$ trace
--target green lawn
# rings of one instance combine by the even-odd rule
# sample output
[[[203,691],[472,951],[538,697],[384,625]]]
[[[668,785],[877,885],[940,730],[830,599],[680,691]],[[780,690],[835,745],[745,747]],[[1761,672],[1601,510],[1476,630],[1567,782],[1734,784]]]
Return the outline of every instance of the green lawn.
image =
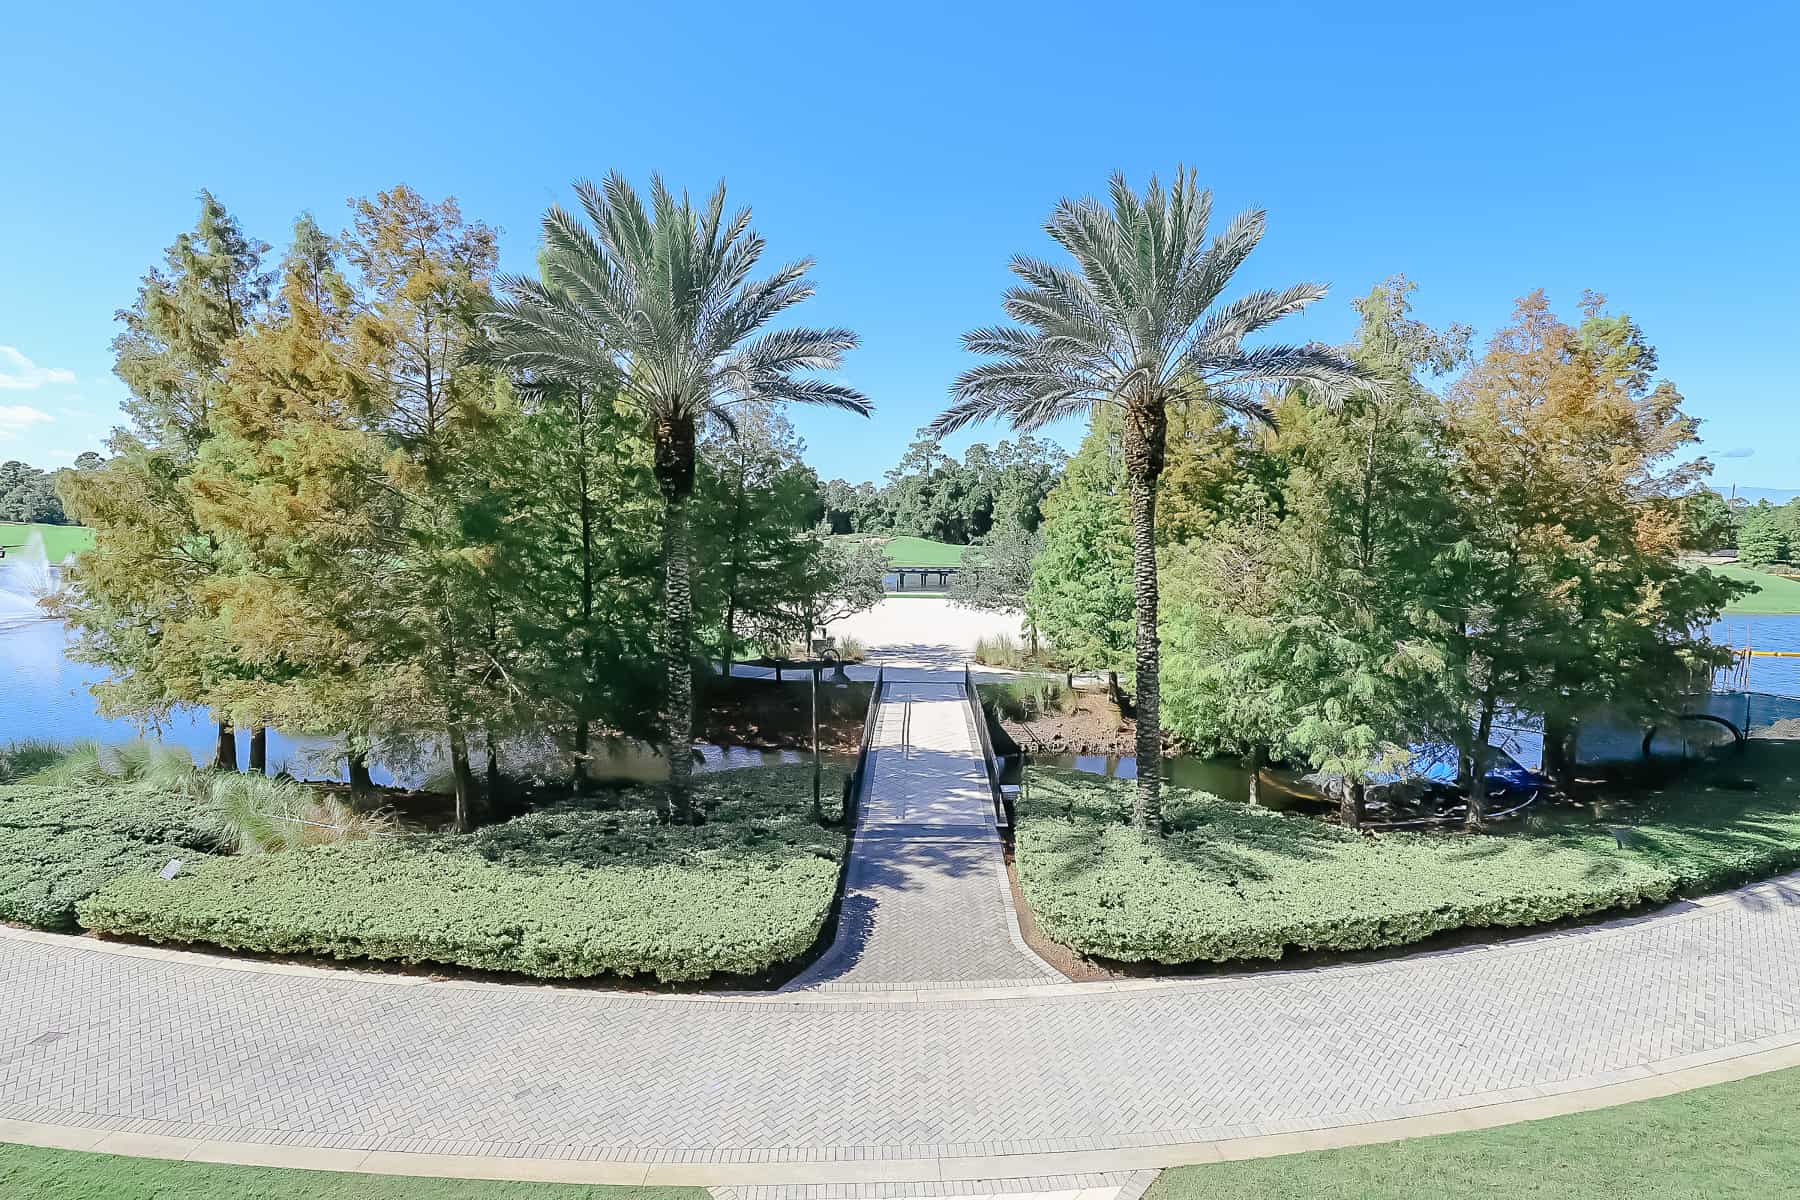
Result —
[[[1546,812],[1526,825],[1471,838],[1458,832],[1361,834],[1305,816],[1273,813],[1177,787],[1165,790],[1169,835],[1146,845],[1128,825],[1133,782],[1052,769],[1033,769],[1017,811],[1016,860],[1022,889],[1047,935],[1080,952],[1120,960],[1178,963],[1276,958],[1299,950],[1351,951],[1407,944],[1463,928],[1523,927],[1637,907],[1773,875],[1800,865],[1800,743],[1752,740],[1742,754],[1693,770],[1658,792],[1620,792],[1599,811]]]
[[[1800,1173],[1800,1117],[1800,1070],[1788,1070],[1655,1100],[1486,1130],[1364,1147],[1174,1169],[1162,1173],[1145,1200],[1509,1200],[1520,1196],[1587,1200],[1714,1200],[1791,1195]]]
[[[966,547],[913,536],[899,536],[885,539],[878,538],[890,565],[897,567],[953,567],[961,564]]]
[[[376,1200],[708,1200],[704,1188],[607,1186],[453,1180],[207,1164],[0,1145],[0,1196],[53,1200]]]
[[[60,562],[69,556],[91,547],[94,539],[93,530],[80,526],[30,525],[0,522],[0,545],[9,549],[23,544],[33,532],[43,535],[46,555],[51,562]]]
[[[1762,571],[1734,565],[1708,566],[1708,569],[1727,578],[1755,583],[1759,590],[1739,598],[1724,611],[1728,614],[1753,615],[1788,614],[1800,613],[1800,581],[1787,579]]]

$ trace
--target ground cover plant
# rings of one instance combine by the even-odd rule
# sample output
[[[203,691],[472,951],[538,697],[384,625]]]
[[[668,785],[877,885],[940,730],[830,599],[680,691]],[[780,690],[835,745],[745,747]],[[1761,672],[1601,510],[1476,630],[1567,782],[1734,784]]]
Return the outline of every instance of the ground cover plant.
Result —
[[[1398,832],[1369,836],[1307,817],[1254,809],[1183,789],[1172,789],[1167,838],[1147,841],[1130,828],[1130,783],[1056,770],[1034,770],[1018,804],[1017,865],[1023,892],[1048,936],[1082,953],[1127,961],[1174,963],[1276,958],[1299,950],[1350,951],[1407,944],[1456,929],[1528,926],[1649,904],[1769,876],[1800,864],[1800,745],[1753,740],[1744,753],[1623,803],[1493,836]]]
[[[67,752],[36,744],[0,749],[0,919],[55,930],[74,929],[76,903],[113,878],[127,872],[154,873],[172,859],[195,861],[217,846],[206,820],[179,794],[128,786],[91,765],[96,760],[80,754],[69,767]],[[10,765],[33,768],[21,781],[6,782]]]
[[[813,944],[830,910],[846,840],[842,830],[812,821],[810,764],[752,768],[695,776],[693,793],[703,825],[671,825],[658,815],[667,798],[656,787],[640,786],[564,802],[470,834],[423,834],[349,841],[272,854],[208,858],[169,881],[145,869],[122,874],[79,905],[81,925],[99,932],[260,953],[439,964],[552,978],[649,975],[664,981],[697,980],[715,973],[750,975],[799,956]],[[829,818],[838,808],[843,773],[827,767],[821,784]]]
[[[706,1200],[708,1193],[702,1188],[576,1185],[390,1176],[173,1161],[0,1144],[0,1194],[51,1200],[193,1200],[229,1197],[233,1200]]]
[[[1411,1200],[1535,1196],[1580,1197],[1584,1200],[1650,1200],[1756,1198],[1784,1194],[1800,1169],[1800,1147],[1792,1137],[1794,1106],[1800,1098],[1800,1071],[1788,1070],[1653,1100],[1497,1128],[1369,1146],[1174,1169],[1160,1175],[1146,1200],[1258,1200],[1293,1197],[1315,1200]]]

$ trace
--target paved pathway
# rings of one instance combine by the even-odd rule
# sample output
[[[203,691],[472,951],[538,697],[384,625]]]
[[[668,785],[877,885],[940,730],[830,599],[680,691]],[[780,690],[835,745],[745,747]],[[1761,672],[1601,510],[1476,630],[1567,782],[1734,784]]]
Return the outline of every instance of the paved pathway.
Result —
[[[1219,1154],[1243,1141],[1450,1113],[1470,1120],[1594,1088],[1618,1089],[1800,1058],[1800,875],[1614,925],[1376,963],[1174,982],[1060,983],[1016,941],[967,715],[942,674],[893,672],[850,878],[853,931],[796,990],[753,996],[655,996],[283,967],[0,928],[0,1135],[122,1151],[227,1155],[280,1164],[414,1172],[506,1173],[465,1156],[442,1163],[407,1155],[495,1156],[540,1179],[834,1184],[837,1197],[882,1196],[899,1181],[1055,1176],[1032,1186],[1100,1200],[1135,1168]],[[943,1196],[1015,1190],[940,1185]]]
[[[1063,978],[1032,954],[1019,937],[981,751],[961,681],[920,674],[919,681],[890,683],[884,688],[851,855],[837,938],[832,948],[788,989],[866,990],[1043,984]]]
[[[1532,1097],[1800,1043],[1800,880],[1792,879],[1631,922],[1479,949],[1373,964],[1151,985],[1055,985],[995,992],[821,992],[748,998],[646,996],[235,965],[199,955],[132,952],[79,939],[0,930],[0,1118],[286,1145],[644,1163],[811,1162],[857,1177],[939,1178],[960,1158],[1014,1154],[1019,1176],[1065,1170],[1044,1153],[1133,1149],[1344,1125]],[[1127,1156],[1082,1158],[1087,1171],[1139,1165]]]

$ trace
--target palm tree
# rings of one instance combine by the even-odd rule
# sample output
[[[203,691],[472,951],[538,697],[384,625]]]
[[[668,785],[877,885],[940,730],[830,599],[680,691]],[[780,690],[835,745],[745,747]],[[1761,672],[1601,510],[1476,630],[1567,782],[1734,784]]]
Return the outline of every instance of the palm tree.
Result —
[[[1156,484],[1163,468],[1169,407],[1184,402],[1208,403],[1256,421],[1271,420],[1260,393],[1265,384],[1304,382],[1330,400],[1367,381],[1359,369],[1322,347],[1277,345],[1245,349],[1244,338],[1323,297],[1326,288],[1312,283],[1251,293],[1215,308],[1214,304],[1265,231],[1266,212],[1246,210],[1208,245],[1211,193],[1197,188],[1193,174],[1180,168],[1167,192],[1154,176],[1140,198],[1120,173],[1111,177],[1111,211],[1092,198],[1059,201],[1044,228],[1075,261],[1075,270],[1019,255],[1010,266],[1023,283],[1008,290],[1003,305],[1015,324],[973,330],[963,337],[966,348],[992,359],[961,374],[953,388],[953,403],[929,428],[938,437],[980,420],[997,416],[1026,431],[1106,405],[1121,410],[1134,555],[1137,777],[1133,822],[1143,834],[1161,829],[1158,608],[1155,521]]]
[[[544,217],[541,279],[506,277],[498,281],[504,298],[484,319],[483,359],[525,376],[613,388],[642,414],[654,442],[654,473],[664,502],[663,575],[665,702],[664,727],[670,761],[671,812],[675,821],[690,821],[692,721],[690,539],[688,504],[693,489],[697,432],[709,418],[730,424],[730,407],[764,400],[829,405],[867,416],[873,407],[862,394],[808,373],[836,368],[858,339],[849,329],[785,329],[759,333],[777,314],[813,295],[809,260],[794,262],[759,280],[750,276],[765,246],[745,208],[727,218],[722,181],[702,210],[675,196],[653,175],[649,211],[623,177],[611,172],[600,188],[585,180],[575,188],[592,228],[558,206]]]

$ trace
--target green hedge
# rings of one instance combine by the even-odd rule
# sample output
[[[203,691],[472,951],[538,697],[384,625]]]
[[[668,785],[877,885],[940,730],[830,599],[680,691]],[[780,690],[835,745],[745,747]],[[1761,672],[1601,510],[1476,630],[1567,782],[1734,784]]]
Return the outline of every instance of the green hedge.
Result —
[[[1461,928],[1527,926],[1669,900],[1678,894],[1728,887],[1800,866],[1800,745],[1752,742],[1745,755],[1718,768],[1726,775],[1753,776],[1756,792],[1717,788],[1706,771],[1639,803],[1552,827],[1472,838],[1452,833],[1359,834],[1304,816],[1249,809],[1202,793],[1165,789],[1170,835],[1147,845],[1127,825],[1132,782],[1033,768],[1028,795],[1019,804],[1016,861],[1024,894],[1049,936],[1083,953],[1121,960],[1169,963],[1277,958],[1298,950],[1346,951],[1402,945]]]
[[[98,932],[264,953],[443,964],[552,978],[649,974],[665,981],[694,980],[716,973],[754,974],[806,952],[817,936],[832,903],[845,840],[842,830],[821,828],[810,820],[810,766],[746,769],[696,777],[695,789],[708,821],[699,827],[670,827],[657,822],[653,789],[630,789],[608,802],[560,807],[464,835],[422,835],[351,842],[267,855],[210,859],[169,882],[142,871],[117,879],[79,905],[80,923]],[[842,774],[828,769],[824,784],[827,802],[835,806]]]
[[[172,857],[195,863],[213,845],[211,837],[193,819],[186,803],[176,798],[103,785],[68,787],[0,785],[0,919],[56,930],[75,929],[75,904],[123,872],[156,872]]]

